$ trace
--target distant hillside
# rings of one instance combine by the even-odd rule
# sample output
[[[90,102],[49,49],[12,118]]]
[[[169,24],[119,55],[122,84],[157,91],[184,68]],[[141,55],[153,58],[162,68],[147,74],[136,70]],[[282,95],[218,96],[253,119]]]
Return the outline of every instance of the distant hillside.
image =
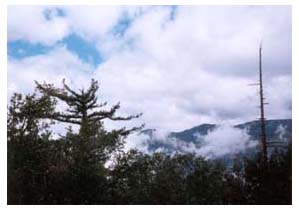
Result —
[[[266,123],[266,129],[267,137],[271,140],[276,139],[280,139],[281,137],[279,137],[278,132],[280,128],[284,128],[286,132],[284,136],[283,137],[285,138],[289,138],[291,137],[292,129],[292,120],[290,119],[284,119],[280,120],[267,120]],[[197,138],[195,134],[206,135],[210,132],[214,130],[218,125],[214,124],[201,124],[203,125],[196,126],[192,128],[179,132],[172,132],[168,135],[171,137],[174,137],[184,141],[193,141]],[[260,125],[260,121],[253,121],[242,124],[239,124],[234,126],[234,127],[242,129],[247,129],[249,134],[253,140],[257,140],[261,134]]]
[[[193,144],[197,149],[202,147],[202,143],[199,139],[199,135],[202,139],[221,125],[213,124],[203,124],[180,132],[171,132],[163,139],[159,138],[156,134],[158,131],[155,129],[151,129],[143,130],[142,133],[148,136],[147,142],[149,151],[163,151],[169,153],[179,151],[183,147],[188,147],[188,145]],[[280,142],[284,144],[291,139],[292,135],[292,119],[278,119],[276,120],[266,120],[266,126],[267,140],[270,142]],[[260,138],[261,131],[260,130],[260,121],[253,121],[233,126],[233,127],[246,132],[249,136],[251,140],[257,142]],[[251,150],[247,150],[249,151],[244,151],[244,153],[251,152]]]
[[[291,138],[292,130],[292,120],[290,119],[281,119],[279,120],[267,120],[266,123],[266,132],[268,140],[280,140],[283,138]],[[242,129],[248,129],[248,133],[251,137],[254,141],[255,140],[259,139],[261,134],[260,125],[260,121],[251,121],[253,122],[249,122],[242,124],[236,125],[235,127]],[[283,132],[285,133],[280,133]]]
[[[197,126],[190,129],[185,130],[180,132],[171,132],[169,135],[169,137],[174,137],[184,141],[191,142],[195,140],[196,140],[197,136],[196,134],[205,135],[209,134],[207,133],[213,130],[218,126],[214,124],[203,124],[198,126]]]

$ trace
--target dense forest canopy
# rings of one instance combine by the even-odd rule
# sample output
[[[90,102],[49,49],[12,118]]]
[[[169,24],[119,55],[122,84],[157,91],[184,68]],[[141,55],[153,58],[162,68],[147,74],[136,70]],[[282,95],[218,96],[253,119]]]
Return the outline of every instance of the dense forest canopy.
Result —
[[[169,155],[161,153],[145,154],[137,150],[123,151],[124,141],[129,141],[131,132],[140,132],[144,125],[128,128],[122,128],[109,131],[104,127],[103,119],[128,121],[141,116],[140,114],[122,117],[115,114],[120,107],[119,103],[108,109],[104,109],[108,103],[98,103],[97,97],[99,86],[97,81],[92,80],[89,88],[75,91],[63,81],[63,88],[57,88],[50,84],[36,82],[36,92],[26,95],[16,93],[12,96],[8,111],[7,129],[8,165],[8,204],[291,204],[292,198],[291,143],[286,151],[277,151],[273,153],[266,164],[261,161],[260,154],[252,159],[235,158],[233,167],[229,168],[220,160],[209,159],[191,154],[181,154]],[[64,122],[70,125],[65,135],[61,135],[58,139],[53,140],[51,124]],[[57,102],[65,102],[68,108],[63,111],[57,111]],[[71,125],[79,125],[79,130],[75,132]],[[107,166],[107,160],[112,162]]]

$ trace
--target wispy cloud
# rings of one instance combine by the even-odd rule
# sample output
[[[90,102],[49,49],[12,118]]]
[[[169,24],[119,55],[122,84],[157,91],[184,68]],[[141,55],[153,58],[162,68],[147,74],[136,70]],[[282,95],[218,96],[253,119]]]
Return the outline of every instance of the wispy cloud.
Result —
[[[232,155],[241,153],[246,151],[251,148],[256,147],[259,141],[252,140],[249,135],[246,129],[241,129],[228,125],[219,125],[214,129],[210,130],[206,135],[196,135],[196,139],[193,141],[188,141],[188,139],[179,139],[173,136],[169,135],[169,133],[157,130],[153,132],[151,136],[145,133],[138,134],[134,134],[128,141],[125,148],[126,150],[133,149],[138,149],[143,152],[147,153],[160,152],[164,152],[172,154],[179,153],[185,154],[186,153],[192,153],[198,156],[209,158],[216,158],[221,157],[225,155]]]
[[[257,81],[258,59],[257,51],[261,38],[263,38],[263,58],[265,93],[270,106],[266,110],[267,118],[291,118],[291,58],[291,8],[287,6],[180,6],[176,7],[160,6],[145,6],[87,7],[81,6],[37,7],[17,6],[8,8],[8,42],[22,41],[30,46],[38,44],[44,47],[49,47],[50,51],[23,56],[21,60],[10,54],[8,61],[8,86],[9,96],[13,91],[28,92],[33,90],[33,80],[46,81],[59,85],[64,76],[75,88],[88,84],[90,78],[98,79],[100,83],[99,100],[107,100],[110,105],[121,101],[121,114],[144,113],[143,117],[127,126],[145,122],[147,127],[175,131],[184,129],[203,123],[231,122],[236,123],[255,119],[258,114],[258,99],[257,90],[246,85]],[[82,47],[72,49],[73,44],[66,41],[73,33],[79,36],[82,42],[75,40],[76,44],[81,43]],[[109,128],[123,125],[109,122],[104,123]],[[21,48],[16,49],[19,54],[23,53]],[[119,35],[113,34],[113,30],[118,31]],[[85,47],[89,47],[87,51],[81,50]],[[12,48],[8,46],[9,53]]]

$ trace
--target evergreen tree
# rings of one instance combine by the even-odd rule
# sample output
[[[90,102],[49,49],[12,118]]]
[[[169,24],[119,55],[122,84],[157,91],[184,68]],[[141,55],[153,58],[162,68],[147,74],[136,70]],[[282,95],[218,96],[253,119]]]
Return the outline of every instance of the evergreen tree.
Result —
[[[115,105],[109,110],[99,110],[108,104],[106,102],[99,104],[97,102],[97,96],[96,94],[99,88],[98,81],[92,80],[90,86],[87,90],[81,89],[77,92],[71,89],[63,79],[63,89],[56,88],[50,84],[41,84],[36,82],[38,90],[46,96],[65,102],[68,106],[68,109],[64,112],[60,112],[56,111],[44,116],[46,118],[52,119],[57,121],[80,125],[79,134],[76,136],[77,140],[76,142],[80,148],[81,154],[87,158],[90,152],[91,152],[100,156],[102,161],[106,161],[114,151],[115,151],[123,147],[125,137],[134,131],[140,130],[143,126],[128,129],[124,128],[112,130],[111,132],[107,132],[104,128],[103,124],[103,120],[107,119],[116,121],[129,120],[140,117],[140,114],[124,117],[115,116],[116,111],[120,108],[120,103]]]
[[[107,131],[104,126],[103,120],[129,120],[139,117],[141,114],[125,117],[116,116],[116,112],[120,107],[119,103],[106,110],[102,110],[107,103],[97,104],[98,83],[92,79],[89,89],[85,90],[73,91],[63,80],[63,88],[59,89],[50,84],[36,82],[38,93],[26,95],[18,94],[13,94],[8,111],[7,129],[8,163],[8,204],[291,204],[292,173],[291,164],[291,144],[286,152],[278,151],[272,154],[266,168],[260,158],[243,160],[237,157],[234,162],[232,169],[225,167],[219,160],[210,160],[190,154],[179,154],[167,155],[163,153],[145,154],[133,149],[125,153],[122,149],[125,139],[131,132],[137,131],[143,127],[124,128]],[[70,124],[65,135],[54,140],[51,134],[50,125],[55,122],[64,122]],[[57,105],[60,101],[66,103],[68,108],[64,111],[57,111]],[[104,165],[112,156],[114,161],[108,168]],[[74,132],[72,125],[79,125],[79,132]]]
[[[281,150],[274,153],[269,157],[268,167],[265,167],[263,163],[260,159],[254,160],[247,160],[245,168],[246,191],[247,199],[248,204],[275,204],[284,205],[292,203],[292,184],[291,153],[291,145],[289,145],[286,152]]]
[[[41,203],[46,199],[45,193],[47,186],[46,182],[47,176],[46,172],[48,168],[48,144],[51,133],[48,128],[51,122],[42,122],[40,118],[46,114],[53,112],[56,102],[48,97],[46,96],[39,97],[35,94],[31,94],[24,96],[21,94],[13,94],[10,105],[8,109],[7,127],[8,171],[8,179],[7,183],[8,193],[8,204],[20,204],[24,203],[28,204]]]
[[[66,188],[69,189],[71,202],[75,204],[93,204],[98,202],[102,203],[105,202],[107,182],[106,178],[107,174],[107,170],[104,166],[105,162],[116,152],[119,152],[122,148],[126,137],[131,133],[140,129],[144,126],[134,127],[130,129],[123,128],[110,131],[105,130],[103,122],[106,119],[118,121],[123,120],[127,121],[142,116],[140,114],[124,117],[115,116],[116,112],[120,107],[119,103],[108,110],[101,109],[108,103],[97,104],[97,94],[99,87],[97,81],[92,80],[90,86],[87,90],[81,89],[77,92],[73,90],[63,81],[63,88],[59,89],[50,84],[41,84],[36,82],[38,90],[45,96],[64,102],[68,105],[68,109],[64,112],[55,111],[43,117],[62,122],[79,125],[79,133],[74,133],[71,129],[64,138],[71,146],[71,157],[72,161],[70,166],[69,175],[70,179],[66,183]]]

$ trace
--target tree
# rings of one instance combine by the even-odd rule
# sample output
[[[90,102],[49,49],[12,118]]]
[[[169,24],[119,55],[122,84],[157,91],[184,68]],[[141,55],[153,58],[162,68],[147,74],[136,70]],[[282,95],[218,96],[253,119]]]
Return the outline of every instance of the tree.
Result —
[[[141,153],[135,150],[132,150],[118,157],[112,168],[110,175],[110,188],[112,204],[157,204],[161,205],[170,204],[222,204],[222,189],[223,167],[215,162],[215,164],[200,157],[196,157],[192,154],[178,154],[171,156],[161,153],[155,153],[151,155]]]
[[[45,130],[44,136],[49,130],[47,130],[52,122],[42,122],[41,118],[46,115],[50,115],[54,110],[55,104],[56,106],[56,101],[47,96],[38,97],[36,94],[29,94],[25,96],[21,94],[15,93],[12,97],[10,102],[10,106],[8,109],[7,127],[8,137],[8,141],[14,142],[17,141],[21,141],[25,137],[33,139]]]
[[[44,194],[46,187],[46,172],[48,168],[48,161],[47,157],[48,147],[48,143],[51,133],[48,129],[51,122],[42,122],[41,117],[52,112],[56,103],[57,102],[46,96],[39,97],[35,94],[31,94],[24,96],[21,94],[14,94],[11,99],[10,106],[8,109],[7,128],[8,170],[8,204],[16,204],[27,203],[25,204],[41,203],[45,198]]]
[[[224,173],[223,200],[224,204],[232,205],[236,205],[245,204],[246,202],[245,184],[244,171],[244,159],[242,158],[238,155],[236,155],[233,160],[233,164],[231,169],[226,170],[225,175]]]
[[[134,127],[130,129],[122,128],[108,132],[104,129],[103,120],[107,119],[117,121],[127,121],[141,116],[141,112],[140,114],[124,117],[115,116],[116,111],[120,108],[120,103],[115,105],[109,110],[98,110],[107,105],[107,101],[98,105],[97,100],[97,96],[96,94],[99,88],[98,82],[92,79],[90,87],[87,90],[81,89],[77,92],[73,90],[63,81],[63,89],[55,88],[53,85],[45,83],[41,84],[36,81],[37,89],[46,96],[48,96],[60,100],[66,103],[69,108],[64,112],[60,112],[56,111],[44,116],[44,117],[58,121],[72,124],[76,124],[80,126],[78,138],[79,138],[78,143],[82,146],[81,151],[85,145],[86,142],[93,147],[88,149],[93,152],[103,156],[103,160],[107,160],[111,153],[123,146],[124,138],[134,131],[140,130],[143,126],[138,127]]]
[[[21,94],[13,94],[8,111],[7,129],[8,141],[8,204],[291,204],[291,185],[292,181],[291,158],[291,144],[287,151],[273,152],[265,168],[261,158],[243,160],[237,157],[232,168],[225,168],[221,160],[210,160],[190,154],[176,154],[168,155],[163,153],[145,154],[133,149],[125,153],[122,149],[125,139],[130,133],[138,130],[143,127],[124,128],[107,131],[104,126],[103,120],[129,120],[139,117],[141,114],[125,117],[116,117],[116,112],[120,107],[119,103],[106,110],[101,110],[107,103],[98,104],[96,95],[99,87],[96,81],[92,80],[91,85],[86,91],[82,89],[77,92],[73,90],[63,82],[63,88],[59,89],[49,84],[36,82],[39,93],[29,94],[25,96]],[[55,122],[64,122],[70,124],[65,134],[54,140],[51,133],[50,125]],[[58,102],[65,102],[68,107],[65,111],[57,111]],[[105,163],[113,156],[114,163],[109,167],[105,167]],[[73,131],[73,124],[80,126],[78,132]]]
[[[97,97],[98,83],[92,79],[91,85],[85,92],[84,88],[77,93],[64,83],[63,89],[56,88],[50,84],[36,82],[38,93],[30,94],[25,97],[21,94],[16,94],[12,97],[8,113],[7,130],[8,140],[8,204],[93,204],[106,202],[107,182],[107,170],[104,165],[114,152],[120,151],[126,138],[131,132],[139,130],[142,126],[129,129],[123,128],[110,131],[104,130],[103,119],[118,120],[130,120],[138,117],[142,114],[125,117],[114,116],[120,106],[119,102],[108,111],[98,110],[108,103],[97,104]],[[62,136],[54,141],[51,136],[50,125],[55,122],[63,122],[80,125],[79,132],[74,132],[70,126],[65,136]],[[57,105],[59,101],[65,102],[68,107],[66,111],[62,112],[57,111]]]
[[[253,160],[247,160],[245,166],[245,172],[246,188],[247,200],[248,204],[277,204],[282,205],[291,204],[292,200],[292,184],[291,151],[291,143],[288,147],[287,151],[278,151],[272,154],[269,159],[268,167],[264,167],[263,161],[261,159]]]
[[[151,191],[154,176],[153,171],[152,157],[148,154],[144,154],[136,150],[131,150],[127,152],[118,155],[110,167],[109,180],[109,190],[108,192],[110,196],[110,204],[151,204],[152,200]]]
[[[126,117],[115,116],[116,112],[120,107],[120,103],[113,106],[108,110],[101,109],[108,104],[106,102],[99,104],[97,102],[97,92],[99,88],[97,81],[91,79],[91,85],[87,90],[81,89],[77,92],[69,87],[63,79],[63,88],[59,89],[50,84],[36,82],[37,88],[45,97],[49,97],[67,104],[68,108],[65,112],[55,111],[47,114],[43,117],[61,122],[79,125],[79,132],[75,133],[70,129],[64,139],[71,144],[71,163],[69,173],[70,180],[67,180],[68,185],[66,187],[70,192],[70,199],[72,203],[84,203],[89,204],[99,202],[104,202],[105,192],[107,181],[106,179],[107,171],[103,164],[116,152],[119,152],[122,148],[126,137],[131,133],[140,129],[144,126],[134,127],[129,129],[125,128],[117,129],[110,131],[105,130],[103,122],[106,119],[117,121],[127,121],[141,116],[141,114],[134,115]]]

